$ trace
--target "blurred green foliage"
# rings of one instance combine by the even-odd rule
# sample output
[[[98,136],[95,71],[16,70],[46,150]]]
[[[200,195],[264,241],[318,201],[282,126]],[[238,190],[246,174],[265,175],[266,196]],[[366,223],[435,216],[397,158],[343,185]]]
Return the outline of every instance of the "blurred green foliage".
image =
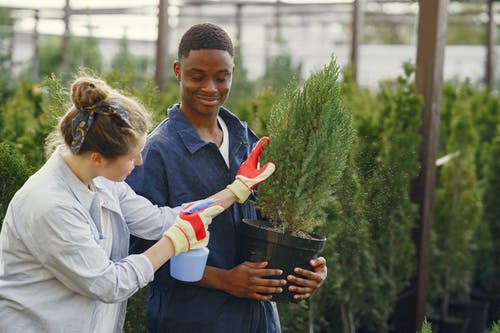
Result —
[[[29,164],[35,167],[40,166],[44,161],[44,154],[40,147],[43,147],[45,136],[40,130],[41,122],[41,116],[43,115],[42,104],[42,96],[40,87],[27,80],[21,80],[17,82],[17,86],[14,94],[7,99],[1,110],[0,119],[2,126],[0,129],[0,140],[12,143],[16,148],[20,154],[24,156]]]
[[[500,215],[500,173],[500,131],[500,98],[483,90],[474,90],[470,103],[473,110],[474,123],[479,137],[476,158],[477,171],[483,209],[483,217],[478,230],[478,245],[476,263],[476,275],[479,288],[491,294],[500,294],[500,255],[500,226],[498,222]]]
[[[422,328],[420,332],[421,333],[433,333],[432,328],[431,322],[430,324],[427,320],[428,319],[424,319],[424,322],[422,324]]]
[[[64,83],[70,82],[72,78],[71,74],[79,69],[86,68],[91,68],[99,73],[103,68],[103,61],[102,56],[98,47],[98,42],[96,38],[90,37],[81,37],[71,36],[68,68],[63,68],[62,39],[57,37],[50,37],[41,44],[39,51],[39,77],[42,78],[55,74],[62,78]]]
[[[14,149],[10,143],[6,142],[0,142],[0,217],[0,221],[3,221],[9,202],[19,188],[28,178],[32,174],[33,170],[30,166],[26,165],[24,158]]]
[[[14,20],[9,9],[5,8],[0,8],[0,42],[3,47],[0,48],[0,88],[1,86],[0,95],[0,106],[4,104],[5,100],[15,92],[15,82],[11,70],[11,62],[12,50],[11,48],[5,49],[8,40],[12,37]]]
[[[431,301],[437,301],[442,307],[440,311],[442,317],[448,316],[448,305],[451,296],[457,295],[462,298],[467,297],[474,269],[474,258],[477,247],[475,242],[476,232],[482,217],[482,207],[476,169],[476,153],[479,139],[473,116],[475,110],[470,106],[471,97],[474,92],[469,82],[459,86],[449,83],[444,86],[444,101],[442,109],[443,119],[447,120],[441,124],[443,129],[440,135],[440,143],[439,156],[444,156],[458,151],[459,155],[437,169],[437,177],[435,193],[433,225],[431,237],[432,245],[432,253],[431,260],[433,269],[430,274]]]
[[[490,333],[500,333],[500,319],[499,321],[494,323],[491,328],[490,331]]]
[[[391,328],[389,324],[394,312],[399,293],[406,287],[415,269],[415,250],[411,237],[416,215],[416,206],[409,201],[410,180],[417,175],[419,168],[416,152],[420,141],[418,134],[422,102],[416,93],[413,81],[413,66],[406,64],[404,74],[393,82],[382,82],[377,93],[359,88],[353,81],[349,68],[344,72],[343,97],[349,110],[353,115],[357,135],[352,153],[341,182],[337,185],[333,194],[333,200],[327,211],[329,222],[317,231],[328,236],[328,241],[322,254],[327,258],[329,270],[328,283],[318,291],[318,304],[328,304],[327,309],[317,306],[318,326],[327,328],[339,326],[334,332],[355,332],[362,328],[374,332],[388,332]],[[327,319],[331,312],[337,314],[331,319]]]

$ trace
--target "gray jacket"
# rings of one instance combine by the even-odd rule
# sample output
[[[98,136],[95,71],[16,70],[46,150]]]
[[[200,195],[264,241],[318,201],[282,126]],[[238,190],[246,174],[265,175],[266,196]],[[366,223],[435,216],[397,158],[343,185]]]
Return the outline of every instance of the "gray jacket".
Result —
[[[9,205],[0,234],[0,332],[92,332],[94,324],[93,318],[100,302],[111,303],[121,302],[120,310],[115,316],[115,332],[121,332],[124,322],[127,298],[153,279],[153,268],[149,260],[142,254],[128,256],[130,234],[149,239],[159,239],[164,231],[173,224],[180,208],[159,208],[146,199],[137,195],[125,182],[113,182],[100,177],[93,180],[94,192],[89,191],[85,185],[76,177],[56,151],[40,170],[33,175],[15,195]],[[113,241],[110,259],[101,245],[102,236],[100,220],[100,205],[109,210],[113,227]]]

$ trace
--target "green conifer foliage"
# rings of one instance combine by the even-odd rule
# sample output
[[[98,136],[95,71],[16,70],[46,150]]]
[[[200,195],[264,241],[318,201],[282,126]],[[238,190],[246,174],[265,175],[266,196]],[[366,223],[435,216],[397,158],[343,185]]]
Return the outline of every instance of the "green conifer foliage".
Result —
[[[492,326],[490,330],[490,333],[500,333],[500,320],[496,322],[495,322]]]
[[[467,82],[454,90],[449,87],[445,90],[448,101],[447,107],[443,108],[444,119],[450,122],[441,124],[443,128],[447,129],[441,137],[441,151],[452,153],[458,151],[460,155],[439,167],[435,193],[434,214],[432,230],[432,251],[430,277],[433,298],[438,297],[441,305],[441,315],[446,318],[449,297],[454,294],[464,297],[468,295],[468,285],[472,278],[474,266],[474,252],[476,248],[475,236],[481,219],[482,207],[476,172],[476,152],[478,140],[478,134],[473,121],[473,111],[470,107],[470,97],[472,90]]]
[[[338,317],[334,319],[339,322],[339,332],[349,333],[357,331],[367,314],[373,310],[373,297],[377,295],[376,291],[378,287],[377,283],[375,255],[371,238],[369,224],[365,211],[366,203],[366,195],[361,187],[352,158],[348,162],[341,180],[336,187],[333,199],[327,210],[328,216],[328,223],[318,229],[320,233],[328,236],[328,240],[321,254],[328,260],[327,264],[329,272],[326,284],[318,291],[318,295],[311,301],[321,304],[330,304],[338,309]],[[324,312],[325,319],[329,317],[328,313]],[[334,324],[330,322],[327,327]],[[317,309],[323,309],[319,305]]]
[[[52,37],[47,39],[41,44],[39,54],[39,73],[40,77],[44,77],[49,76],[54,73],[63,79],[63,83],[71,82],[72,74],[82,68],[91,68],[96,71],[101,71],[103,67],[103,62],[101,54],[98,47],[98,40],[93,37],[83,37],[71,36],[69,60],[69,67],[66,72],[61,72],[62,68],[61,64],[63,59],[62,46],[62,42],[60,38]]]
[[[389,332],[388,322],[395,308],[398,295],[407,285],[410,277],[414,270],[415,250],[411,235],[416,216],[416,206],[409,201],[410,181],[417,175],[419,168],[417,149],[420,142],[420,112],[423,102],[416,92],[413,82],[414,67],[406,64],[404,74],[395,81],[381,84],[378,93],[372,93],[356,86],[352,81],[349,73],[345,73],[341,91],[346,108],[353,116],[356,133],[347,163],[341,178],[334,187],[327,209],[327,222],[315,230],[319,233],[327,236],[328,240],[321,254],[327,259],[329,273],[326,282],[310,300],[309,321],[313,323],[314,329],[347,333],[355,332],[362,328],[375,332]]]
[[[365,213],[369,223],[369,231],[376,263],[373,283],[377,286],[372,290],[371,301],[372,311],[365,313],[363,325],[381,332],[387,331],[387,321],[393,312],[398,295],[408,284],[409,280],[415,269],[415,247],[411,237],[411,232],[414,228],[417,215],[416,205],[410,201],[410,183],[418,174],[420,167],[417,154],[420,138],[419,130],[421,125],[420,113],[422,106],[422,98],[417,95],[413,78],[414,68],[406,63],[403,67],[405,73],[394,82],[381,83],[377,98],[377,104],[372,117],[367,117],[362,125],[363,140],[358,150],[357,162],[359,167],[361,187],[366,193]]]
[[[420,332],[418,333],[432,333],[432,327],[431,323],[426,320],[428,319],[424,319],[424,322],[422,323],[422,327]]]
[[[54,74],[49,75],[51,76],[46,77],[42,83],[42,87],[44,88],[44,92],[42,106],[44,111],[42,116],[40,118],[40,136],[44,138],[46,157],[50,155],[55,147],[59,142],[55,141],[56,131],[54,130],[57,125],[59,117],[61,117],[71,105],[68,95],[68,91],[62,86],[62,81]]]
[[[483,206],[483,218],[481,226],[482,236],[479,243],[479,248],[477,260],[477,279],[481,286],[489,293],[500,295],[500,282],[498,277],[500,276],[500,226],[499,222],[500,212],[500,158],[500,125],[497,125],[496,134],[491,143],[485,144],[484,151],[484,157],[482,166],[484,175],[483,182],[482,200]]]
[[[259,85],[265,88],[271,87],[273,90],[280,91],[286,88],[288,83],[296,79],[300,81],[302,68],[301,64],[293,65],[292,56],[287,50],[282,49],[278,54],[271,56],[266,59],[266,70],[264,75],[260,81]]]
[[[0,144],[0,228],[9,203],[15,193],[25,182],[32,172],[32,168],[26,164],[25,160],[18,154],[11,144],[2,141]]]
[[[257,203],[263,214],[274,222],[281,221],[284,233],[306,232],[311,231],[317,225],[324,223],[326,219],[325,212],[321,209],[326,206],[333,192],[333,187],[339,180],[344,169],[354,133],[351,115],[344,110],[340,93],[339,68],[333,57],[331,62],[320,71],[308,78],[301,89],[296,82],[291,83],[280,100],[273,107],[267,128],[272,142],[264,151],[262,160],[273,161],[278,165],[275,174],[259,188]]]
[[[267,129],[267,125],[271,110],[278,97],[278,93],[270,87],[257,92],[254,96],[250,96],[242,94],[236,105],[237,109],[234,111],[241,120],[246,121],[255,133],[260,137],[268,135]]]
[[[477,147],[476,161],[479,186],[481,191],[483,207],[483,218],[478,230],[478,246],[475,277],[476,284],[489,294],[500,294],[500,255],[500,226],[498,222],[500,214],[500,172],[500,121],[500,95],[484,90],[476,90],[472,98],[471,107],[473,111],[474,125],[478,132],[479,140]]]
[[[344,71],[341,89],[344,102],[347,109],[352,115],[357,134],[353,142],[353,146],[341,179],[335,187],[331,203],[327,207],[327,223],[318,229],[318,234],[327,235],[328,240],[321,254],[327,259],[328,273],[327,281],[310,302],[317,303],[315,317],[316,328],[326,331],[331,331],[334,326],[334,332],[351,333],[356,332],[366,320],[367,315],[378,310],[373,308],[374,297],[378,296],[375,255],[371,238],[369,221],[366,216],[366,193],[361,185],[359,177],[360,172],[355,158],[366,139],[361,136],[362,131],[366,133],[366,123],[371,123],[375,102],[375,95],[366,90],[361,88],[354,82],[349,70]],[[329,304],[326,308],[323,304]]]
[[[15,94],[8,98],[4,106],[0,110],[0,115],[2,127],[0,129],[0,140],[12,143],[14,148],[26,159],[28,164],[37,167],[42,164],[44,160],[44,156],[43,152],[40,148],[43,144],[44,138],[39,135],[40,118],[43,113],[41,105],[42,100],[42,96],[40,87],[26,80],[21,79],[18,82]]]
[[[476,157],[476,163],[480,166],[484,164],[485,160],[489,158],[487,148],[492,142],[494,140],[497,133],[497,127],[500,123],[500,96],[494,93],[490,93],[485,89],[474,89],[471,93],[470,109],[474,110],[473,115],[475,126],[477,130],[479,137],[478,147]],[[485,179],[483,173],[484,169],[482,167],[478,167],[477,170],[479,180]]]
[[[129,51],[128,42],[127,38],[125,36],[120,42],[120,48],[113,58],[111,65],[112,69],[111,73],[106,76],[114,76],[115,78],[120,77],[120,83],[140,89],[145,84],[150,77],[151,79],[154,69],[154,61],[148,57],[135,55]]]

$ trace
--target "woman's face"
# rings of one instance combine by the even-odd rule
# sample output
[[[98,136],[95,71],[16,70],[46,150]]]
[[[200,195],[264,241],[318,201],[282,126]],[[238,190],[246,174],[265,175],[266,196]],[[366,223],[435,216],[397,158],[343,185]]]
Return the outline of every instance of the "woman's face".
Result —
[[[135,166],[140,166],[143,162],[141,153],[144,148],[146,140],[146,134],[143,137],[139,139],[137,146],[128,154],[124,155],[111,159],[104,159],[104,162],[100,171],[100,175],[110,180],[115,181],[124,181],[127,176],[131,173]]]

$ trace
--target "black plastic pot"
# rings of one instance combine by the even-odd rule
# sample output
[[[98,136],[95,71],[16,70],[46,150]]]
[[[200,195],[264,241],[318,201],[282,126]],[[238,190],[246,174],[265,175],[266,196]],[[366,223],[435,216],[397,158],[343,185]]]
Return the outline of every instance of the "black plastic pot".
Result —
[[[464,319],[455,317],[448,317],[448,318],[444,320],[440,320],[439,324],[439,328],[438,332],[441,333],[463,333],[467,332],[468,323],[468,319]],[[476,332],[479,333],[481,332]]]
[[[283,271],[282,275],[268,278],[285,279],[289,274],[298,275],[293,271],[295,267],[300,267],[306,269],[310,269],[309,260],[315,256],[322,248],[326,240],[325,237],[310,233],[311,239],[302,238],[284,234],[271,230],[271,226],[267,221],[261,220],[254,220],[244,219],[241,225],[240,230],[241,259],[244,261],[256,262],[269,261],[268,268],[277,268]],[[288,283],[281,294],[273,294],[273,301],[285,303],[294,302],[292,293],[288,291]]]
[[[468,319],[466,319],[455,317],[448,317],[445,319],[439,317],[431,314],[428,314],[426,317],[428,321],[431,325],[433,333],[466,333],[468,325]]]
[[[468,324],[467,333],[477,333],[484,332],[488,328],[487,326],[489,303],[482,301],[458,301],[454,302],[450,302],[449,307],[449,311],[450,315],[458,317],[465,319],[468,319]]]
[[[486,325],[489,329],[492,325],[500,319],[500,294],[489,293],[475,289],[473,289],[471,293],[471,299],[473,300],[485,302],[489,303],[489,307],[488,316],[486,323]]]

